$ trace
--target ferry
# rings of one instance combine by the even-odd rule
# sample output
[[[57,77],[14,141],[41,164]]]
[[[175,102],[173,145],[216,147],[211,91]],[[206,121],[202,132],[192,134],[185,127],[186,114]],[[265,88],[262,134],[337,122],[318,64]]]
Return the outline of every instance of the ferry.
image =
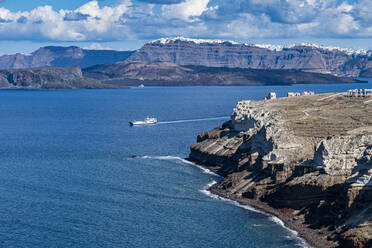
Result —
[[[143,121],[138,121],[130,122],[128,123],[132,126],[145,125],[155,124],[157,123],[157,119],[152,117],[148,117]]]

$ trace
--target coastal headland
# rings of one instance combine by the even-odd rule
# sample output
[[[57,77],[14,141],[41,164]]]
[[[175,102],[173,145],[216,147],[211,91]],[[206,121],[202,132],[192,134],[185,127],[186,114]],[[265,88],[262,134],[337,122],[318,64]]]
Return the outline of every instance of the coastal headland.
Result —
[[[198,135],[196,143],[191,146],[190,160],[216,172],[225,178],[208,189],[214,194],[250,205],[281,218],[289,228],[293,229],[313,247],[372,247],[372,241],[372,156],[372,96],[359,97],[353,94],[339,93],[307,95],[257,101],[240,101],[234,109],[230,120],[209,132],[203,132]]]

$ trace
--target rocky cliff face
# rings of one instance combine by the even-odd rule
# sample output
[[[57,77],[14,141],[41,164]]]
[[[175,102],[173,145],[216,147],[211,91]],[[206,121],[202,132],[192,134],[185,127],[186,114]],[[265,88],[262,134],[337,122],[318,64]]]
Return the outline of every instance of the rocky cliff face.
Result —
[[[372,103],[363,98],[351,98],[336,94],[295,97],[263,101],[247,101],[239,102],[233,113],[230,121],[208,133],[204,132],[199,135],[196,143],[191,146],[190,160],[197,162],[214,170],[226,178],[211,188],[211,192],[233,199],[243,201],[248,200],[250,204],[262,203],[279,216],[284,218],[289,226],[294,228],[301,226],[320,234],[319,240],[307,240],[316,247],[371,247],[372,243],[372,170]],[[309,235],[304,230],[303,237]]]
[[[134,52],[130,51],[97,50],[88,50],[73,46],[67,47],[47,46],[49,47],[43,47],[32,53],[27,55],[23,54],[7,55],[0,56],[0,69],[32,68],[37,67],[51,66],[60,67],[68,67],[77,65],[83,68],[98,64],[113,63],[123,61],[129,57]]]
[[[0,70],[0,89],[62,89],[85,88],[118,88],[115,86],[107,84],[103,84],[97,80],[83,77],[80,67],[75,66],[73,67],[64,68],[48,67],[43,67],[27,69],[22,69]]]
[[[334,75],[349,76],[359,76],[361,72],[372,68],[372,55],[371,51],[355,51],[346,49],[331,47],[324,47],[316,45],[306,44],[283,47],[266,45],[256,45],[225,41],[196,40],[183,38],[175,38],[173,39],[161,39],[147,44],[133,54],[127,61],[160,62],[169,62],[181,65],[192,65],[212,67],[246,68],[259,69],[293,69],[305,71],[324,73],[330,73]]]
[[[125,86],[135,86],[141,84],[157,86],[176,86],[215,85],[282,85],[315,83],[352,83],[357,81],[353,79],[337,77],[327,74],[312,73],[293,70],[269,70],[215,67],[195,66],[181,66],[173,63],[165,62],[156,62],[152,63],[142,62],[122,62],[122,63],[99,65],[84,69],[83,72],[86,77],[94,78],[107,83]]]

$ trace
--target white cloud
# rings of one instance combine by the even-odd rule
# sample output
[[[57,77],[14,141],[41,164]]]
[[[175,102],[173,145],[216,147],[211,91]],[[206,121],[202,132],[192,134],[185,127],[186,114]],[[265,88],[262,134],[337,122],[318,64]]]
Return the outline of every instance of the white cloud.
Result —
[[[124,14],[130,13],[130,7],[131,3],[128,1],[123,1],[118,5],[111,7],[106,6],[100,7],[97,1],[91,1],[75,10],[61,10],[57,12],[50,6],[40,6],[30,11],[18,12],[12,12],[4,8],[0,8],[0,18],[12,21],[4,25],[0,25],[0,34],[2,38],[11,39],[47,40],[62,41],[79,41],[90,40],[117,39],[119,35],[125,38],[126,28],[116,24],[118,23]],[[115,29],[119,29],[120,32],[115,32]],[[84,16],[84,18],[77,18],[80,16]],[[22,21],[17,21],[22,17]]]
[[[85,46],[82,48],[89,50],[113,50],[112,48],[107,46],[104,46],[100,43],[95,42],[91,43],[89,46]]]
[[[185,0],[187,1],[178,4],[168,5],[163,6],[162,8],[163,14],[165,17],[172,18],[180,18],[186,20],[191,20],[192,17],[197,17],[201,15],[204,11],[208,10],[208,6],[209,0]]]
[[[114,50],[110,47],[106,46],[104,46],[100,43],[91,43],[90,45],[82,47],[85,49],[90,50]]]
[[[372,5],[372,0],[360,0],[352,4],[335,0],[183,0],[164,0],[160,1],[150,0],[143,0],[141,4],[136,4],[130,0],[122,0],[112,6],[105,6],[100,2],[93,0],[76,9],[64,9],[57,11],[50,6],[40,6],[32,10],[13,12],[5,8],[0,8],[0,39],[7,40],[71,41],[86,41],[90,42],[109,41],[154,39],[166,36],[187,36],[192,37],[234,39],[271,38],[325,37],[330,38],[344,37],[353,38],[372,38],[372,16],[370,12]],[[153,2],[166,3],[160,7]]]

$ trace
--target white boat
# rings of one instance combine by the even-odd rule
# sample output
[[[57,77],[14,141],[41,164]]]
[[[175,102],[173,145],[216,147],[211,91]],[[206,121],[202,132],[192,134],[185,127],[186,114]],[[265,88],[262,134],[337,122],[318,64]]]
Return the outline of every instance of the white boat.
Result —
[[[156,124],[157,123],[157,119],[152,117],[148,117],[143,121],[138,121],[130,122],[130,124],[131,126],[144,125]]]

